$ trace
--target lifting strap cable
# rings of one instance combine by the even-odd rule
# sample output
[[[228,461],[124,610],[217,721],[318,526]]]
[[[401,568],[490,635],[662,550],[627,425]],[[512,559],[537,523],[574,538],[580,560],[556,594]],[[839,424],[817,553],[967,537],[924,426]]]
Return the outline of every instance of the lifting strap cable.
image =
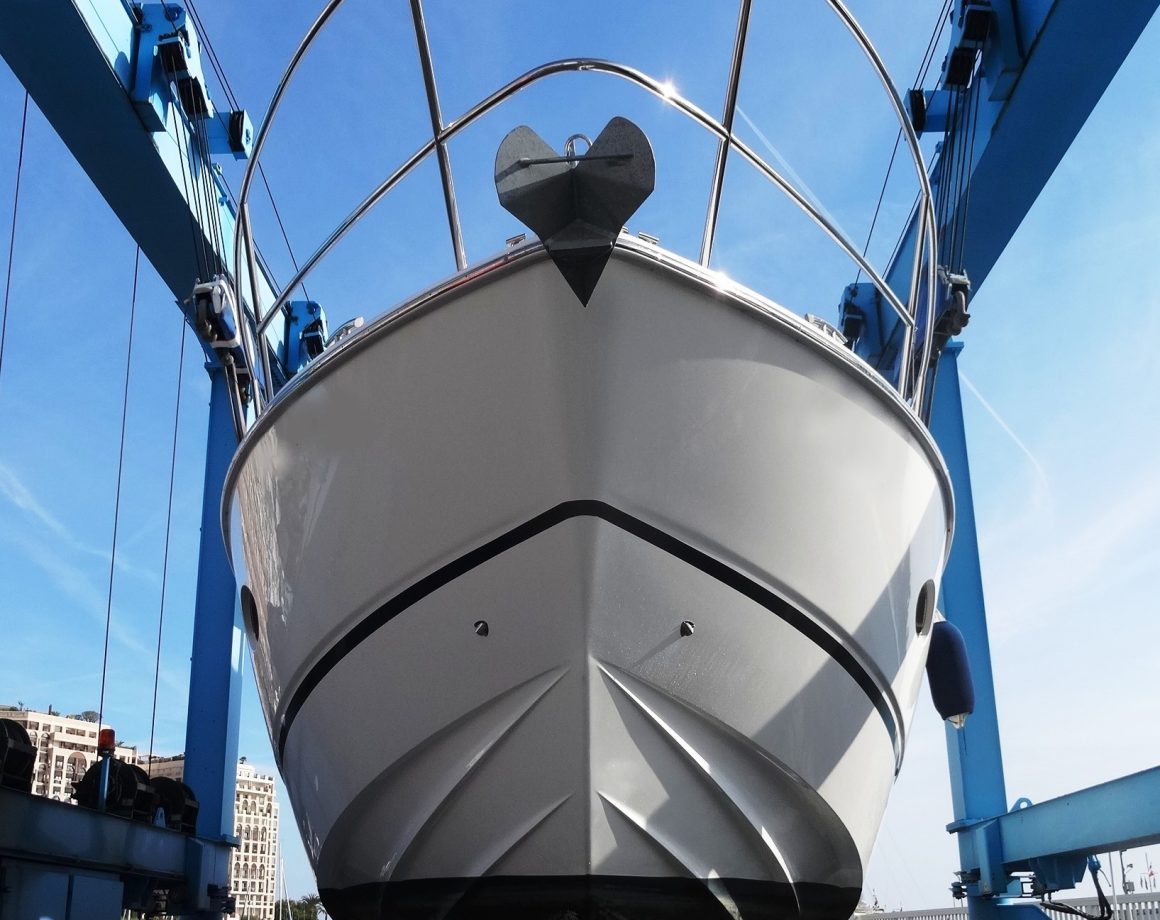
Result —
[[[176,386],[176,391],[168,491],[167,511],[161,579],[161,590],[157,637],[149,748],[149,773],[150,777],[153,758],[161,655],[171,531],[178,437],[181,403],[181,388],[183,371],[186,331],[186,319],[184,313],[178,313],[181,317],[179,355]]]
[[[188,117],[186,123],[186,149],[189,153],[190,179],[195,200],[199,239],[202,244],[204,259],[205,277],[201,280],[208,281],[216,274],[217,258],[212,231],[212,227],[209,223],[210,206],[206,193],[204,164],[198,162],[201,158],[200,151],[199,136],[196,124]]]
[[[912,85],[914,89],[920,89],[925,79],[950,13],[951,0],[945,1]],[[884,177],[862,253],[864,259],[867,256],[892,171],[903,135],[903,128],[899,127]],[[856,274],[855,285],[860,281],[862,271],[860,266]]]
[[[6,277],[2,316],[0,316],[0,374],[2,372],[12,272],[22,169],[26,134],[29,94],[26,90],[24,97],[16,173]]]
[[[211,275],[218,275],[221,270],[221,256],[223,252],[220,236],[220,211],[215,188],[216,184],[211,174],[211,168],[204,122],[199,119],[193,123],[193,137],[198,160],[197,173],[205,208],[203,217],[204,225],[209,237],[212,261]]]
[[[953,198],[950,205],[951,227],[945,264],[948,269],[953,270],[963,228],[963,219],[962,207],[966,178],[969,172],[970,153],[968,149],[971,99],[978,94],[971,94],[969,86],[962,89],[964,99],[955,128],[956,172],[956,180]]]
[[[299,271],[299,265],[293,252],[289,238],[274,197],[261,163],[258,163],[258,172],[269,198],[275,218],[288,252],[290,260],[296,275]],[[306,301],[310,299],[304,280],[299,283]]]
[[[220,210],[219,197],[212,169],[205,121],[200,119],[195,124],[200,158],[200,172],[205,189],[205,195],[208,211],[207,217],[209,222],[214,244],[216,273],[220,273],[221,258],[224,253],[220,227]]]
[[[222,66],[198,12],[192,0],[187,0],[186,7],[192,18],[201,40],[201,44],[205,48],[212,67],[232,109],[237,111],[241,108],[225,75]]]
[[[953,133],[956,120],[958,116],[960,92],[956,89],[951,91],[951,100],[948,104],[948,118],[941,145],[939,165],[939,184],[936,205],[937,222],[939,233],[938,239],[940,248],[937,262],[941,265],[946,263],[946,252],[953,230],[946,225],[955,167],[954,140],[957,136]]]
[[[108,663],[109,642],[111,627],[112,604],[120,506],[130,376],[133,342],[133,336],[140,256],[140,247],[138,244],[135,255],[123,395],[120,440],[115,498],[113,528],[108,583],[106,618],[98,715],[98,729],[103,723],[104,706]]]
[[[204,238],[200,236],[198,228],[199,222],[199,209],[191,189],[191,184],[187,175],[187,166],[188,136],[185,144],[181,144],[182,130],[182,122],[177,106],[170,106],[174,113],[174,137],[178,144],[178,155],[182,176],[183,190],[187,204],[191,211],[190,223],[191,237],[194,258],[197,274],[196,280],[208,280],[202,276],[208,263],[204,261]]]
[[[968,149],[970,117],[970,105],[972,97],[969,83],[960,89],[961,101],[954,129],[957,167],[954,197],[950,204],[953,211],[952,233],[949,241],[946,262],[949,267],[953,267],[954,255],[957,250],[960,236],[963,228],[961,223],[963,194],[971,155]]]
[[[169,80],[169,86],[173,99],[179,103],[171,106],[174,112],[174,138],[177,145],[182,174],[183,190],[192,214],[190,223],[198,281],[209,281],[211,263],[206,246],[205,235],[199,230],[204,224],[191,157],[192,145],[192,133],[188,119],[183,119],[184,108],[180,102],[181,96],[172,80]],[[177,13],[166,7],[166,18],[175,25]]]
[[[237,111],[241,109],[198,11],[191,0],[187,0],[187,9],[191,16],[218,82],[232,110]],[[257,171],[268,196],[275,219],[278,225],[292,265],[296,274],[299,270],[299,265],[292,248],[286,229],[263,166],[259,161]],[[310,299],[304,280],[300,285],[306,300]],[[240,280],[235,278],[235,283],[240,284]]]
[[[200,119],[192,122],[192,139],[197,155],[197,176],[204,205],[204,212],[201,216],[202,226],[209,240],[210,252],[209,274],[216,275],[224,273],[224,236],[221,228],[220,195],[212,170],[212,164],[209,147],[208,130],[204,120]]]
[[[899,128],[893,149],[888,163],[880,192],[863,249],[862,256],[866,258],[872,239],[891,173],[902,138],[903,129]],[[855,281],[856,285],[860,280],[862,270],[859,266]]]
[[[949,144],[952,151],[952,164],[956,167],[954,197],[948,196],[945,202],[946,212],[951,220],[949,228],[945,235],[945,246],[943,262],[951,271],[962,272],[963,266],[972,174],[981,90],[977,85],[976,63],[980,52],[976,51],[971,65],[972,79],[958,91],[954,120],[948,128]],[[984,37],[984,42],[989,34],[989,28]]]
[[[969,104],[967,98],[969,91],[966,87],[957,87],[954,92],[954,100],[943,143],[943,153],[946,170],[940,170],[940,204],[938,212],[940,216],[941,245],[940,264],[949,265],[956,244],[959,212],[958,205],[961,196],[965,154],[960,152],[967,122],[965,111]]]
[[[963,212],[962,227],[959,244],[959,253],[955,268],[961,272],[965,267],[965,248],[967,232],[967,222],[969,215],[973,174],[973,168],[968,172],[962,208]],[[969,165],[973,167],[974,148],[976,143],[980,100],[982,94],[981,90],[975,93],[975,104],[969,132]],[[989,25],[984,40],[989,36]]]
[[[203,155],[203,168],[210,191],[211,221],[214,230],[217,246],[219,273],[226,274],[226,248],[225,235],[222,224],[221,210],[223,205],[222,198],[222,193],[219,187],[212,161],[207,122],[203,121],[199,123]]]

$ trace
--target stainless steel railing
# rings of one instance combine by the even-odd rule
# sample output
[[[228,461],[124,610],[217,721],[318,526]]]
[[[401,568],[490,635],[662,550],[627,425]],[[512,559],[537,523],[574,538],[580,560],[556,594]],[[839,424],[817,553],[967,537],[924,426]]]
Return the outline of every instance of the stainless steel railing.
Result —
[[[437,157],[450,234],[457,270],[467,267],[448,147],[449,140],[508,99],[540,81],[562,73],[599,73],[626,80],[670,105],[717,137],[718,144],[699,262],[708,267],[716,234],[727,156],[735,151],[793,202],[837,244],[874,285],[905,327],[896,388],[917,412],[923,406],[926,370],[930,362],[932,335],[919,327],[918,308],[924,301],[933,312],[937,281],[935,258],[937,244],[932,191],[918,141],[904,107],[877,50],[841,0],[826,0],[862,49],[886,91],[907,142],[920,187],[916,216],[918,224],[907,303],[903,302],[864,255],[818,206],[732,131],[752,0],[741,0],[722,119],[714,118],[660,81],[629,65],[593,58],[573,58],[549,62],[525,72],[448,123],[443,120],[421,0],[410,0],[433,135],[352,210],[304,263],[266,309],[260,302],[254,262],[255,249],[248,201],[252,182],[270,129],[289,84],[311,44],[345,0],[330,0],[302,39],[278,85],[257,134],[239,193],[239,218],[234,242],[233,276],[240,285],[243,252],[250,281],[250,303],[256,319],[258,342],[263,343],[270,324],[282,311],[294,291],[344,236],[383,198],[434,151]],[[260,347],[264,403],[274,396],[267,348]],[[912,356],[920,333],[922,351],[916,364]]]

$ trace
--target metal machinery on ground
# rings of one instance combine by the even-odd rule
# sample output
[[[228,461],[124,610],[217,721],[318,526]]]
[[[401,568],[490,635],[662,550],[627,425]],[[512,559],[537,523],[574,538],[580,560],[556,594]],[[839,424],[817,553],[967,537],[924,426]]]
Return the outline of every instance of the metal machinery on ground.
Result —
[[[115,916],[125,907],[141,908],[157,888],[170,891],[169,910],[215,918],[228,908],[227,877],[231,839],[243,648],[238,594],[217,526],[225,470],[255,409],[328,341],[325,317],[315,302],[285,303],[283,323],[259,323],[261,308],[275,300],[258,252],[242,251],[249,277],[231,282],[227,268],[241,247],[230,192],[213,166],[213,157],[249,157],[256,138],[245,111],[216,111],[205,79],[196,22],[179,4],[131,4],[125,0],[0,0],[0,52],[169,287],[203,344],[212,383],[188,724],[185,777],[201,801],[195,834],[145,825],[0,788],[0,865],[5,873],[0,915],[81,917]],[[955,0],[951,5],[951,43],[937,87],[909,93],[911,119],[917,132],[943,134],[942,152],[932,171],[940,228],[940,302],[930,325],[941,354],[932,381],[936,394],[930,423],[954,479],[958,510],[957,534],[945,577],[941,608],[965,636],[977,692],[973,717],[963,729],[946,728],[961,870],[958,886],[976,920],[1016,911],[1042,913],[1024,889],[1030,872],[1036,894],[1073,887],[1087,869],[1089,854],[1160,841],[1160,767],[1034,806],[1021,802],[1010,812],[1004,784],[957,368],[958,344],[972,290],[979,287],[1159,4],[1156,0],[1127,0],[1098,6],[1076,0],[1024,4],[1009,0]],[[843,296],[843,330],[857,354],[878,365],[895,360],[895,329],[877,325],[872,285],[852,285]],[[887,280],[903,290],[915,267],[908,260],[894,263]],[[1083,68],[1074,67],[1076,48],[1083,48]]]

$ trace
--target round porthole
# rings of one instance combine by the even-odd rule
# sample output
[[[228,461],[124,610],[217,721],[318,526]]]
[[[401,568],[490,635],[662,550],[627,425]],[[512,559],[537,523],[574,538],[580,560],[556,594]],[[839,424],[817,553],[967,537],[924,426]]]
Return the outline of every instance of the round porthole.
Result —
[[[916,633],[920,636],[925,636],[929,634],[934,620],[935,607],[937,591],[933,580],[927,580],[920,589],[916,606],[915,623]]]
[[[240,590],[240,601],[244,624],[251,634],[252,640],[255,644],[259,640],[260,630],[256,602],[248,586],[243,585]]]

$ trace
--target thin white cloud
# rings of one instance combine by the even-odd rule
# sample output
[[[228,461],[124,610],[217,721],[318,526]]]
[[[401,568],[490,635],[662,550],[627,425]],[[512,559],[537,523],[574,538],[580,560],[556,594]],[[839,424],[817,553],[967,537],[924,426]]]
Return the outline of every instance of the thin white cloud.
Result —
[[[66,526],[41,504],[32,493],[8,466],[0,462],[0,495],[13,505],[32,517],[55,535],[71,541],[74,539]]]
[[[1050,495],[1051,490],[1048,478],[1040,462],[1026,444],[1003,418],[990,402],[986,400],[966,374],[960,368],[959,375],[961,381],[989,415],[1024,455],[1030,464],[1039,485],[1045,494]]]
[[[90,546],[77,538],[68,527],[47,509],[9,466],[0,461],[0,496],[28,516],[69,548],[76,551],[108,562],[111,556],[110,551]],[[123,553],[118,553],[116,567],[121,573],[155,584],[160,583],[156,572],[126,560]]]
[[[1077,596],[1106,586],[1109,572],[1116,571],[1122,576],[1149,572],[1155,560],[1154,536],[1160,529],[1160,471],[1148,469],[1134,481],[1109,482],[1107,491],[1092,497],[1097,510],[1093,515],[1073,521],[1046,514],[984,560],[989,595],[997,609],[1010,615],[991,617],[992,632],[1003,638],[1031,631],[1069,607]]]
[[[15,546],[48,577],[52,585],[75,604],[74,609],[82,611],[103,626],[108,615],[108,598],[80,568],[68,561],[53,549],[27,536],[0,533],[0,537],[5,539]],[[114,611],[109,623],[109,637],[124,649],[132,653],[143,674],[151,671],[157,647],[148,645],[139,638],[137,633],[124,624]],[[176,692],[185,692],[185,683],[172,672],[162,667],[159,678],[165,685]]]
[[[782,174],[830,223],[846,240],[852,240],[836,219],[827,209],[803,178],[798,174],[765,134],[740,106],[736,106],[736,112],[755,134],[770,156],[774,159]]]

